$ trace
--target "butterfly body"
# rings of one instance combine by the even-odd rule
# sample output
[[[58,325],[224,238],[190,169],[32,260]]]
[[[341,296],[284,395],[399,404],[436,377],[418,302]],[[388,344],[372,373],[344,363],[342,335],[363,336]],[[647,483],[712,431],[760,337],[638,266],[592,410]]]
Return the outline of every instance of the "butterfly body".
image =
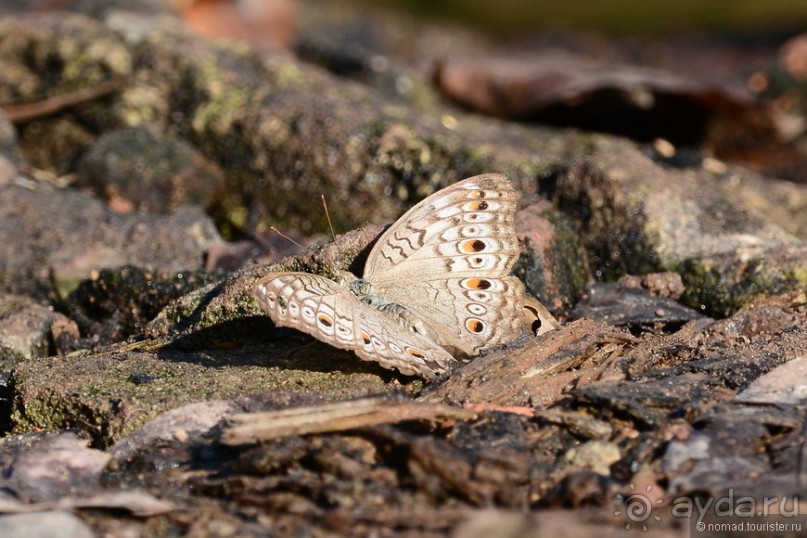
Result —
[[[348,280],[348,289],[363,303],[381,312],[401,326],[412,332],[437,340],[437,334],[423,319],[406,307],[400,304],[392,302],[375,292],[372,284],[368,281],[354,276],[350,273],[344,273],[336,280],[342,285]],[[344,275],[350,275],[346,280]]]
[[[445,372],[458,363],[454,356],[473,356],[492,346],[509,342],[521,333],[523,326],[522,308],[524,288],[520,281],[509,273],[518,256],[518,245],[513,222],[519,196],[505,177],[497,174],[486,174],[464,180],[435,193],[412,208],[380,237],[368,256],[363,276],[358,278],[349,273],[340,274],[335,281],[316,274],[284,272],[267,274],[256,284],[255,297],[276,325],[296,328],[336,347],[353,351],[362,359],[376,361],[385,367],[431,379]]]

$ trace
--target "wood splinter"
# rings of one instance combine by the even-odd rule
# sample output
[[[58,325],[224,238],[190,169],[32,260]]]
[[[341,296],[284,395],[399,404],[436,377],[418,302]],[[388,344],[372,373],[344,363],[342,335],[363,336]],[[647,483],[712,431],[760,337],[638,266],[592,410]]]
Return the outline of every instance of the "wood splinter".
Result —
[[[307,406],[276,411],[238,414],[231,417],[219,439],[222,444],[229,445],[251,444],[296,435],[344,431],[372,425],[397,423],[412,420],[471,419],[478,415],[475,412],[442,404],[410,401],[399,402],[377,398],[339,402],[316,406]]]

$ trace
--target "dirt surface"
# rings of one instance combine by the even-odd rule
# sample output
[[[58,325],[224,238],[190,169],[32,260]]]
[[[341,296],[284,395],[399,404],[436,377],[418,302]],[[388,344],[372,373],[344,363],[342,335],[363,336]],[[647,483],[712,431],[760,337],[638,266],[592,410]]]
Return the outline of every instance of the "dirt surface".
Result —
[[[0,514],[0,535],[68,533],[73,536],[621,536],[632,533],[683,537],[707,515],[694,508],[726,498],[781,499],[779,522],[793,523],[793,509],[805,513],[805,425],[807,418],[807,188],[804,177],[805,80],[798,69],[798,35],[756,48],[702,42],[689,67],[663,53],[678,42],[656,43],[657,56],[643,57],[628,42],[602,44],[579,38],[572,56],[557,56],[564,42],[544,36],[525,43],[489,42],[469,30],[367,10],[359,14],[305,1],[277,3],[271,15],[273,38],[257,38],[232,3],[63,1],[0,5]],[[360,276],[369,250],[384,228],[414,203],[459,179],[485,172],[506,173],[523,197],[514,221],[522,252],[513,272],[562,324],[539,337],[529,332],[430,383],[367,363],[294,330],[275,328],[251,295],[256,282],[270,271],[304,271],[333,278],[346,269]],[[321,193],[338,234],[330,239]]]

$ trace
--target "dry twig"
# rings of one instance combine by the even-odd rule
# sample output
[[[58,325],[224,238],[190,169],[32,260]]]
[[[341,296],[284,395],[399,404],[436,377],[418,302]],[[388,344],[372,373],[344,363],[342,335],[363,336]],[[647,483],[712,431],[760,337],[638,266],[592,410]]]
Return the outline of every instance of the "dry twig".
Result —
[[[237,414],[232,417],[230,423],[221,434],[220,442],[227,445],[234,445],[254,443],[295,435],[343,431],[373,425],[394,423],[411,420],[470,419],[476,416],[475,412],[442,404],[411,401],[398,402],[379,398],[368,398],[313,406],[308,406],[269,412]]]

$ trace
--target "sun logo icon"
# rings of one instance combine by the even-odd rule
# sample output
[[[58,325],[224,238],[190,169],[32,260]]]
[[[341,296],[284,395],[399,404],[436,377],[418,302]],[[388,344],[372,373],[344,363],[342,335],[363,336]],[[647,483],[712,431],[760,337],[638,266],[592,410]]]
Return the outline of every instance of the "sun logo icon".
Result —
[[[614,516],[619,517],[624,513],[628,521],[624,529],[630,530],[633,524],[641,524],[642,531],[647,532],[648,528],[646,523],[651,517],[657,522],[661,522],[661,517],[652,513],[654,506],[663,504],[663,499],[659,498],[653,503],[647,494],[654,488],[650,485],[646,485],[644,493],[638,492],[634,492],[635,488],[633,483],[630,484],[631,495],[626,496],[618,493],[615,498],[621,508],[614,511]]]

